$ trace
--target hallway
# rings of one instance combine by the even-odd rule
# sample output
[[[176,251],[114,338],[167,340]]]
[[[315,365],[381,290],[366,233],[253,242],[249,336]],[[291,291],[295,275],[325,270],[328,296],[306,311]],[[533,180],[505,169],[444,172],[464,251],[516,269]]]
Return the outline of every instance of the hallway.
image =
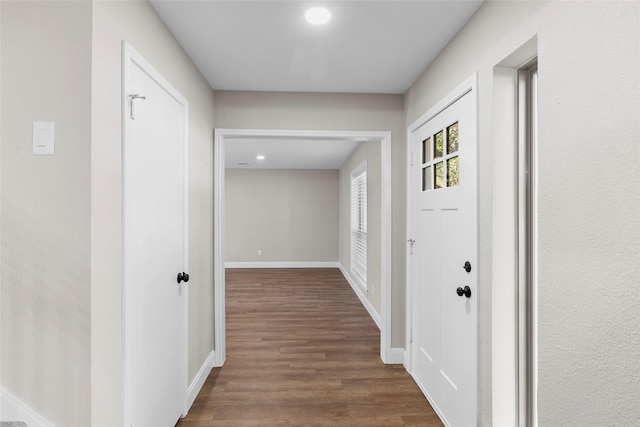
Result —
[[[345,426],[438,426],[443,425],[402,365],[384,365],[379,358],[379,331],[338,269],[226,269],[227,359],[223,368],[214,368],[187,416],[178,423],[179,427],[204,426],[280,426],[284,425]]]

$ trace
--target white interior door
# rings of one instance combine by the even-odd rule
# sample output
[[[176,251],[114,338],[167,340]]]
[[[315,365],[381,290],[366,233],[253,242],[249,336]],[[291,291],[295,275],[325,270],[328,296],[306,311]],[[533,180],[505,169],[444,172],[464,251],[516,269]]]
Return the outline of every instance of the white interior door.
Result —
[[[470,91],[431,117],[409,137],[413,155],[412,176],[413,224],[412,228],[414,243],[412,258],[412,324],[411,367],[413,376],[445,423],[452,426],[475,426],[477,422],[477,230],[477,189],[475,95]]]
[[[123,49],[125,104],[123,119],[125,138],[123,149],[124,236],[125,412],[124,425],[140,427],[173,426],[185,410],[186,388],[186,284],[182,280],[178,284],[178,274],[187,271],[186,196],[186,147],[187,103],[167,82],[125,43]]]

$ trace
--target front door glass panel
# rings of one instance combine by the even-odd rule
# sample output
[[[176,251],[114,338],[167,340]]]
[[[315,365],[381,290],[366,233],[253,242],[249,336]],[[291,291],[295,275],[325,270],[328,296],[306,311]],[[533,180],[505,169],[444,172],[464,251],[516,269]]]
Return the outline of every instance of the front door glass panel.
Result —
[[[422,192],[449,187],[455,187],[459,185],[460,174],[459,167],[459,130],[458,121],[433,134],[422,141],[422,151],[421,155],[422,165]]]

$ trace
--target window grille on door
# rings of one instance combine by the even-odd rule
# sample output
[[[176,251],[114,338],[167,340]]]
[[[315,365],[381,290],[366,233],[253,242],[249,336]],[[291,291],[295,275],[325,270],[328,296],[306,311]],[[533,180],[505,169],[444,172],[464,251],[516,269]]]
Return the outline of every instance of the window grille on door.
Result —
[[[367,289],[367,165],[366,160],[351,173],[351,263],[350,267],[352,272],[364,288]]]
[[[422,140],[422,191],[427,191],[449,187],[455,187],[459,185],[459,124],[456,122]]]

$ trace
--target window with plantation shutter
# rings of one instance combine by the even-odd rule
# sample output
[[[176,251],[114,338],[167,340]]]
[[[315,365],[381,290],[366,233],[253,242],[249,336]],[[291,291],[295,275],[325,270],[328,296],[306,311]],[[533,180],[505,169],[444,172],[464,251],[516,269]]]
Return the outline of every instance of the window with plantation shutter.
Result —
[[[366,160],[351,173],[351,263],[351,271],[364,288],[367,289],[367,163]]]

